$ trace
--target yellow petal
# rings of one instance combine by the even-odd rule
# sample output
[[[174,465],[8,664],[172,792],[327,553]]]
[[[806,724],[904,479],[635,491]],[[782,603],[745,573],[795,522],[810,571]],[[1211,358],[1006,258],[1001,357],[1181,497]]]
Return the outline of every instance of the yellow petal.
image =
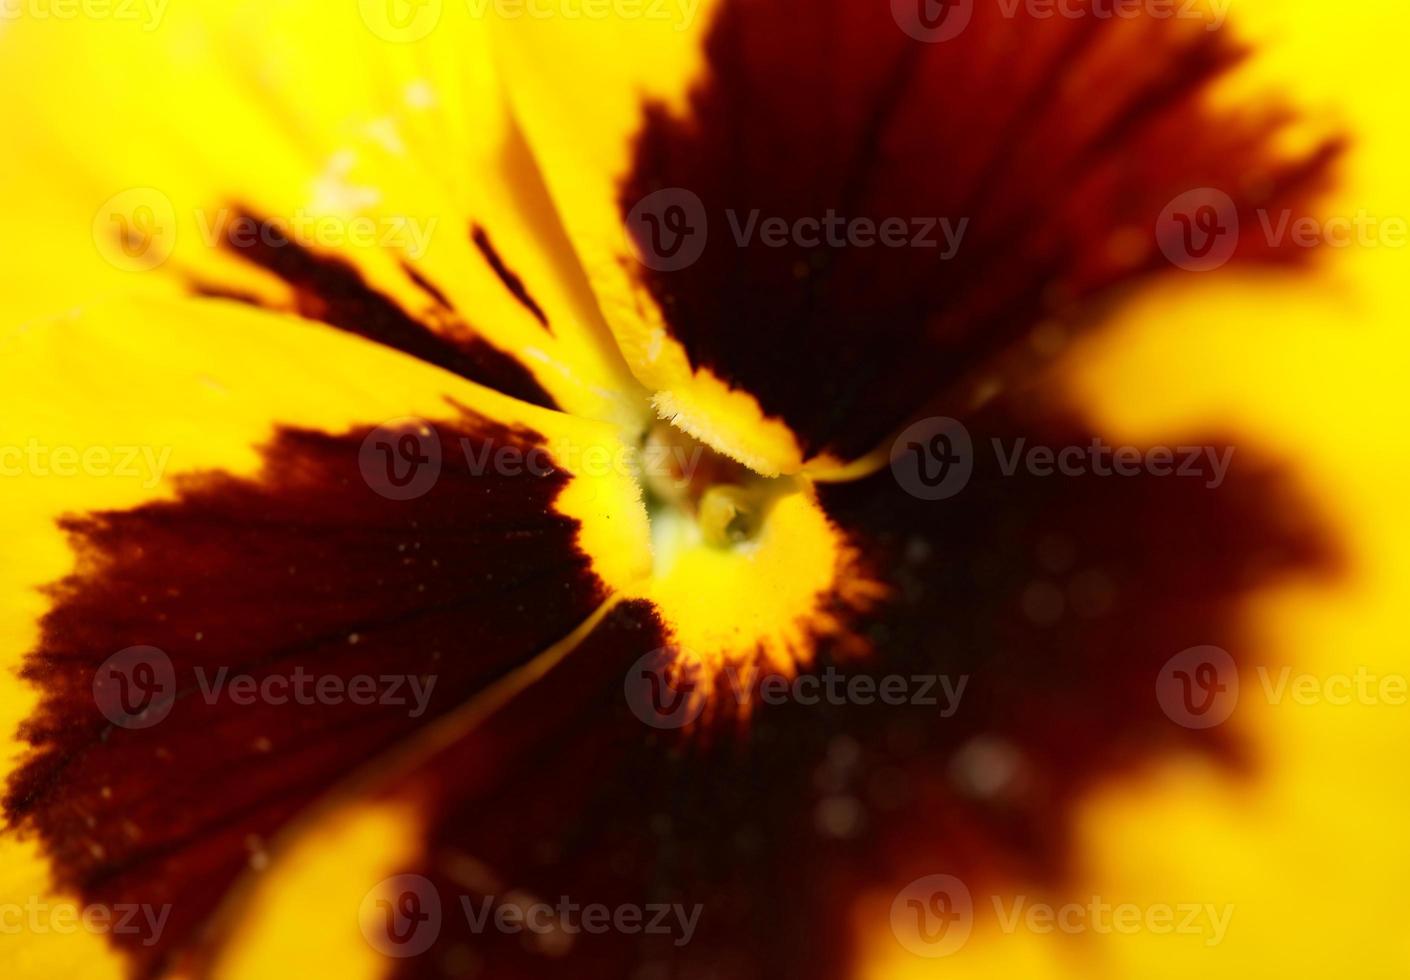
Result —
[[[702,69],[703,41],[717,4],[703,0],[684,0],[655,7],[657,15],[583,20],[560,18],[514,18],[495,22],[496,49],[519,120],[530,141],[581,262],[633,373],[655,396],[658,414],[714,449],[767,476],[798,472],[805,460],[794,436],[781,421],[766,417],[753,394],[730,387],[706,368],[692,369],[682,346],[668,334],[662,312],[634,273],[638,263],[618,202],[620,183],[630,169],[632,145],[648,102],[683,109],[688,91]]]
[[[99,296],[188,292],[195,286],[286,309],[297,305],[290,284],[242,259],[225,242],[234,236],[280,241],[347,263],[374,289],[434,329],[480,338],[523,365],[562,407],[589,416],[639,425],[645,410],[596,310],[521,140],[512,127],[485,48],[484,25],[459,4],[438,5],[434,29],[411,41],[385,22],[387,4],[260,5],[209,0],[196,4],[112,5],[145,17],[19,18],[0,32],[0,82],[9,94],[4,126],[11,149],[0,163],[0,286],[7,300],[0,321],[11,324],[69,309]],[[516,296],[505,275],[516,278],[528,298]]]

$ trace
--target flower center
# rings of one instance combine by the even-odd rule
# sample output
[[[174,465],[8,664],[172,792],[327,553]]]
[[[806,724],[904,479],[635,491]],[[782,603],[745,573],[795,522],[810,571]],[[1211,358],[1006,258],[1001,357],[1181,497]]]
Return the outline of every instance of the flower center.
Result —
[[[780,498],[803,490],[800,480],[793,477],[766,478],[713,450],[669,423],[657,422],[642,441],[641,476],[659,566],[669,562],[679,548],[702,543],[713,548],[747,550],[757,539],[770,511]]]
[[[880,594],[880,586],[857,564],[854,549],[823,512],[809,476],[765,477],[713,449],[664,420],[654,425],[641,441],[637,476],[648,518],[652,558],[651,573],[625,589],[623,594],[652,602],[668,629],[669,645],[682,671],[689,671],[700,698],[727,682],[742,691],[761,674],[780,673],[790,677],[811,662],[818,640],[837,637],[853,650],[858,645],[845,639],[847,610],[865,607]],[[748,696],[740,693],[741,701],[717,705],[715,710],[749,713]]]

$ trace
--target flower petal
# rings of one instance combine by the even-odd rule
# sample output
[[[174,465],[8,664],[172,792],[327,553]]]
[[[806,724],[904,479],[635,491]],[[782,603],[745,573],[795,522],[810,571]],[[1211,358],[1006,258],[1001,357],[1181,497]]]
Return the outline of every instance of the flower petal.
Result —
[[[1212,186],[1244,222],[1230,257],[1241,261],[1289,259],[1299,250],[1274,250],[1256,234],[1255,206],[1303,207],[1338,148],[1330,139],[1296,151],[1274,146],[1288,112],[1260,102],[1250,112],[1211,108],[1210,84],[1239,61],[1240,50],[1202,22],[1153,16],[1052,18],[978,3],[960,35],[932,44],[908,34],[898,6],[724,1],[677,34],[666,19],[579,25],[516,22],[499,30],[515,105],[623,351],[662,412],[690,433],[766,474],[810,470],[837,477],[840,464],[870,455],[927,401],[942,415],[968,408],[1011,374],[1031,368],[1030,334],[1090,328],[1112,288],[1169,268],[1156,234],[1163,209],[1180,193]],[[568,81],[589,72],[602,81],[588,88]]]
[[[13,149],[0,164],[0,283],[7,297],[6,323],[56,313],[102,295],[201,292],[327,319],[517,395],[593,417],[639,425],[642,413],[630,374],[622,364],[506,108],[486,50],[483,25],[460,5],[447,4],[429,34],[405,43],[377,18],[377,4],[264,6],[209,0],[194,4],[149,5],[157,19],[147,24],[116,18],[20,18],[0,32],[0,81],[10,93],[5,124]]]
[[[1094,785],[1178,750],[1200,754],[1238,774],[1247,761],[1238,736],[1183,729],[1163,713],[1153,693],[1161,666],[1184,645],[1213,642],[1242,650],[1241,599],[1271,582],[1334,568],[1332,549],[1277,471],[1244,453],[1219,490],[1158,475],[1061,481],[1025,472],[1006,475],[991,457],[960,496],[938,503],[909,497],[887,475],[824,490],[823,503],[875,567],[890,570],[893,596],[853,623],[885,648],[887,657],[859,662],[834,645],[815,666],[851,678],[930,678],[933,701],[908,696],[904,704],[818,693],[755,706],[748,727],[701,734],[642,717],[627,691],[644,649],[659,637],[633,606],[609,630],[636,630],[636,642],[585,645],[391,786],[386,799],[421,813],[430,837],[416,860],[397,869],[415,884],[388,882],[389,903],[413,891],[418,913],[438,899],[442,913],[433,926],[393,915],[382,928],[404,930],[398,975],[423,976],[446,963],[472,965],[493,978],[682,975],[847,977],[861,967],[850,926],[873,890],[886,893],[940,867],[998,888],[1062,886],[1072,869],[1075,806]],[[1078,420],[994,414],[976,424],[976,438],[1026,434],[1052,444],[1085,444],[1092,435]],[[581,929],[585,907],[665,911],[659,929]],[[495,915],[547,906],[534,930],[494,926]],[[937,679],[966,686],[957,704],[948,702]],[[340,898],[347,918],[356,915],[354,895]],[[1057,602],[1033,601],[1036,584]]]
[[[571,636],[618,590],[650,569],[646,521],[625,447],[611,426],[534,408],[464,382],[419,361],[309,323],[217,302],[184,300],[98,307],[73,319],[23,328],[6,338],[5,440],[4,529],[12,557],[4,571],[5,668],[23,667],[24,686],[5,685],[3,724],[22,735],[4,754],[19,761],[4,801],[8,823],[41,852],[59,891],[108,908],[128,903],[170,910],[161,935],[114,935],[113,940],[145,970],[175,963],[238,876],[261,864],[264,847],[288,821],[379,752],[401,742],[503,675]]]

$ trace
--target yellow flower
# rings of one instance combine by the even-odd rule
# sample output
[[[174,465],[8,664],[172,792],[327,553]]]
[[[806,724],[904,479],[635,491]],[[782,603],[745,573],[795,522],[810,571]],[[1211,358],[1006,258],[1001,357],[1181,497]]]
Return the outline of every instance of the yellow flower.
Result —
[[[0,21],[8,151],[0,165],[3,403],[0,407],[0,643],[5,827],[0,836],[0,940],[12,975],[931,976],[1404,975],[1397,892],[1404,790],[1395,763],[1410,706],[1395,618],[1405,599],[1404,415],[1394,401],[1409,203],[1395,164],[1408,142],[1393,76],[1405,18],[1305,3],[700,0],[379,0],[283,3],[17,0]]]

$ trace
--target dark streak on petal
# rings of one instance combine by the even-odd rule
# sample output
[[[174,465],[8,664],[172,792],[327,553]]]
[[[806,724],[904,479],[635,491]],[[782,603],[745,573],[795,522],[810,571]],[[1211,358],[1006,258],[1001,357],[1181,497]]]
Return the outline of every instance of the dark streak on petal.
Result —
[[[143,936],[113,935],[141,972],[158,972],[195,935],[224,892],[280,827],[341,778],[575,629],[606,597],[576,541],[577,523],[551,509],[568,476],[471,472],[456,440],[526,452],[542,443],[539,435],[470,416],[435,427],[445,451],[440,476],[428,493],[411,500],[386,500],[363,482],[358,461],[365,434],[282,430],[265,451],[265,467],[257,480],[212,473],[185,479],[178,500],[65,519],[78,559],[77,572],[51,589],[53,605],[23,672],[43,698],[21,733],[32,748],[3,800],[7,820],[43,845],[58,885],[92,902],[172,904],[170,921],[158,945],[142,946]],[[197,680],[199,667],[210,684],[220,669],[256,677],[402,675],[437,679],[424,715],[411,718],[412,702],[395,704],[208,703]],[[178,695],[167,718],[147,729],[116,728],[100,713],[91,691],[96,669],[113,653],[137,643],[161,648],[175,665]]]
[[[298,313],[383,344],[532,404],[556,409],[555,402],[522,363],[457,322],[445,324],[445,334],[433,329],[415,319],[389,298],[367,284],[358,270],[340,257],[318,255],[290,239],[274,245],[259,234],[241,238],[237,232],[251,225],[264,229],[266,223],[246,209],[236,207],[234,219],[226,224],[225,247],[245,260],[274,274],[294,288]],[[206,296],[218,292],[213,286],[197,286]],[[428,285],[413,275],[413,280],[425,290]],[[237,294],[225,293],[226,298],[243,299]],[[449,310],[442,296],[437,302]]]
[[[509,291],[540,323],[545,329],[552,333],[548,320],[542,309],[529,293],[521,278],[506,265],[491,242],[488,235],[480,225],[472,225],[472,240],[497,276]]]
[[[432,283],[409,262],[404,260],[400,263],[402,269],[416,286],[432,298],[441,309],[452,313],[455,309],[442,290]]]
[[[982,372],[1032,366],[1012,358],[1039,323],[1053,321],[1070,334],[1100,322],[1095,305],[1115,288],[1171,268],[1156,247],[1156,218],[1172,197],[1198,187],[1222,188],[1234,198],[1242,225],[1234,261],[1295,263],[1307,259],[1307,249],[1271,247],[1260,233],[1255,208],[1286,208],[1305,214],[1340,147],[1331,140],[1298,159],[1279,160],[1270,147],[1289,115],[1273,106],[1223,115],[1203,101],[1208,88],[1243,56],[1224,36],[1180,20],[1004,17],[994,4],[977,4],[965,33],[945,43],[920,44],[899,30],[886,3],[822,5],[796,0],[725,3],[706,42],[708,70],[682,118],[661,104],[648,106],[619,202],[624,213],[653,191],[679,186],[701,197],[709,229],[701,258],[679,271],[638,270],[692,363],[757,396],[765,412],[788,423],[809,454],[830,450],[846,459],[872,450],[929,400],[940,415],[967,407]],[[751,243],[735,241],[754,209],[765,219],[901,219],[908,243],[921,234],[928,247],[765,245],[756,226]],[[918,221],[967,221],[952,258],[941,232]]]

